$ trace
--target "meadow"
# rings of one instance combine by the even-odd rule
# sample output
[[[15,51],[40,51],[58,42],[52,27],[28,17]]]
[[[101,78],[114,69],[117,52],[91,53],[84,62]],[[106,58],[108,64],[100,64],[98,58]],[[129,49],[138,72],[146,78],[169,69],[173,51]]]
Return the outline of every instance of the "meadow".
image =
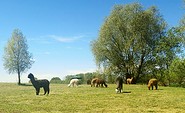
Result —
[[[159,90],[148,90],[146,85],[124,85],[124,93],[116,94],[115,90],[116,84],[109,84],[108,88],[101,88],[91,87],[88,85],[81,85],[77,87],[67,87],[67,84],[51,84],[50,86],[51,90],[49,96],[43,95],[43,90],[42,88],[39,96],[35,96],[35,89],[31,86],[19,86],[14,83],[0,83],[0,89],[1,87],[0,96],[0,113],[59,113],[116,113],[132,113],[130,112],[139,113],[143,112],[145,113],[152,112],[161,113],[159,112],[166,113],[176,113],[185,112],[185,88],[169,87],[165,87],[159,86]]]

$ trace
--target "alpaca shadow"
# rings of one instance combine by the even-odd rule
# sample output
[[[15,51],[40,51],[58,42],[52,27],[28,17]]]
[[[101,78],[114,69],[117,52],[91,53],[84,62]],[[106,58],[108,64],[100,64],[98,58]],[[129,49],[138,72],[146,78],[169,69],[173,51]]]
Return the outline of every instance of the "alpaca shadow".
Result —
[[[155,89],[152,89],[157,91],[158,90],[164,90],[165,89],[157,89],[157,90]],[[151,91],[152,91],[152,90],[151,90]]]
[[[131,93],[131,91],[124,91],[121,93]]]
[[[121,93],[119,92],[116,93],[118,94],[130,94],[132,92],[130,91],[121,91]]]

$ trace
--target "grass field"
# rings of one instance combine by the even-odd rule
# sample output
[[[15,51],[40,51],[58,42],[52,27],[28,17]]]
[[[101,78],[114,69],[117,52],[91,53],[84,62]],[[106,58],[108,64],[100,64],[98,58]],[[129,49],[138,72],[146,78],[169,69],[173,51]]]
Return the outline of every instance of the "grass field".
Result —
[[[116,94],[115,90],[116,84],[109,84],[108,88],[97,88],[91,87],[87,85],[81,85],[77,87],[72,88],[68,88],[66,84],[51,84],[50,86],[51,90],[50,95],[46,96],[47,95],[43,95],[43,89],[41,89],[41,95],[37,96],[35,94],[35,89],[31,86],[19,86],[15,84],[11,83],[0,83],[1,90],[0,93],[0,113],[59,113],[71,113],[75,112],[84,113],[131,113],[152,112],[161,113],[159,112],[168,113],[176,113],[185,112],[185,88],[163,87],[159,87],[159,90],[148,91],[146,85],[124,85],[124,91],[127,93]]]

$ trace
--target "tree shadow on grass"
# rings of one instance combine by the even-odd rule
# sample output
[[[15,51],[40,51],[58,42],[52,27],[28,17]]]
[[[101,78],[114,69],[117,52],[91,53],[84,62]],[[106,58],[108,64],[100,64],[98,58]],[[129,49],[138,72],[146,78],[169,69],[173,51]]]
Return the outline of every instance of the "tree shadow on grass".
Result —
[[[23,83],[19,84],[19,86],[32,86],[32,84],[28,84]]]

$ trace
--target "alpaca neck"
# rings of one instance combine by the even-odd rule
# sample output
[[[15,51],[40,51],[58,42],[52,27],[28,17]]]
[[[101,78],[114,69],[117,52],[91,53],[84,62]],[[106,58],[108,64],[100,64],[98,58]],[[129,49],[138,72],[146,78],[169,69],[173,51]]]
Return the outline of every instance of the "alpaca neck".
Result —
[[[35,79],[34,78],[30,78],[31,82],[34,84],[35,83]]]

